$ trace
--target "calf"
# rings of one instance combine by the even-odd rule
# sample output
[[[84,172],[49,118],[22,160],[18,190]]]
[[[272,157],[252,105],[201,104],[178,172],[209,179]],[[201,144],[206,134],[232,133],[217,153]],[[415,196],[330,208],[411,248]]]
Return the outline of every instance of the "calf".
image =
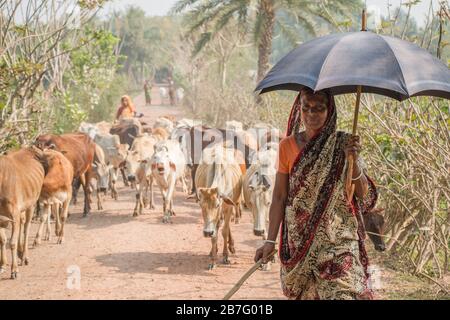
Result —
[[[31,220],[35,206],[39,198],[47,168],[47,165],[43,153],[35,148],[31,147],[12,152],[4,156],[0,156],[0,273],[4,272],[7,264],[6,253],[6,245],[7,241],[4,229],[11,223],[12,227],[10,242],[10,247],[12,259],[11,270],[11,279],[17,278],[18,272],[18,253],[22,263],[26,265],[29,263],[28,256],[28,243],[29,229]]]
[[[96,144],[100,146],[103,150],[105,157],[105,163],[109,166],[110,170],[110,177],[109,186],[111,189],[111,195],[113,199],[118,200],[118,194],[116,184],[118,177],[119,170],[121,170],[125,185],[128,185],[127,179],[123,170],[123,165],[126,158],[128,146],[124,144],[120,144],[120,140],[118,136],[107,133],[108,134],[98,134],[94,140]]]
[[[155,152],[150,161],[153,178],[156,182],[161,192],[163,201],[163,222],[165,223],[170,222],[170,217],[175,214],[173,210],[173,193],[175,190],[175,184],[177,180],[181,181],[183,187],[183,191],[187,192],[186,184],[184,179],[184,175],[186,164],[180,145],[177,141],[170,140],[160,142],[155,145]]]
[[[242,189],[242,175],[241,170],[238,164],[234,159],[234,153],[232,149],[226,149],[221,146],[217,146],[202,159],[195,176],[195,181],[198,188],[198,198],[201,209],[204,222],[203,233],[205,237],[210,237],[212,246],[210,254],[211,259],[207,269],[211,270],[215,266],[218,248],[217,241],[218,232],[222,219],[224,223],[222,230],[222,235],[224,240],[223,257],[223,263],[229,264],[228,251],[235,254],[234,242],[232,236],[230,223],[234,208],[239,205]]]
[[[51,235],[50,217],[52,210],[55,218],[55,233],[58,238],[56,243],[61,244],[64,238],[64,228],[68,213],[69,205],[72,195],[73,167],[69,160],[60,152],[49,149],[43,151],[48,165],[48,171],[45,177],[38,201],[43,205],[43,212],[40,218],[40,224],[34,242],[34,246],[38,246],[41,242],[42,228],[47,222],[46,235],[43,239],[50,241]]]

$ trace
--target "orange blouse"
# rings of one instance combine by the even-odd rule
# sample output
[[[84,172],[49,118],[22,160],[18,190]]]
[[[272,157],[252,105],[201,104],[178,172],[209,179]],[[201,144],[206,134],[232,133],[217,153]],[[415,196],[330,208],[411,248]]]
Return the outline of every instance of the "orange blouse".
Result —
[[[280,141],[278,154],[277,165],[277,172],[285,174],[289,174],[291,170],[298,155],[301,151],[296,142],[294,134],[285,138]]]

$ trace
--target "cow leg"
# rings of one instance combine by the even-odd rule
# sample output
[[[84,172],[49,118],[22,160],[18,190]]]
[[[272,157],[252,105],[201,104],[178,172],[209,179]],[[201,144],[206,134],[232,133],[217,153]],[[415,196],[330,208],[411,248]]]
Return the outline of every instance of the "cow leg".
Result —
[[[17,249],[18,245],[18,240],[20,224],[20,216],[19,218],[12,222],[12,229],[10,241],[10,246],[12,262],[11,267],[11,279],[16,279],[18,275]],[[12,216],[17,216],[20,214],[16,214]]]
[[[67,199],[63,204],[60,212],[61,214],[61,221],[60,226],[58,229],[58,233],[57,238],[58,236],[57,243],[61,245],[64,239],[64,228],[66,220],[68,215],[68,211],[70,200],[71,199]]]
[[[234,209],[236,213],[235,222],[235,224],[239,224],[240,219],[242,215],[242,212],[241,203],[240,203],[236,204],[236,205]]]
[[[120,168],[121,173],[123,178],[123,181],[125,186],[129,186],[129,183],[127,179],[125,174],[125,170],[122,168]]]
[[[208,270],[212,270],[215,267],[217,258],[218,246],[217,241],[218,243],[217,231],[219,230],[216,230],[216,234],[215,236],[211,238],[211,244],[212,246],[210,254],[210,263],[208,266]]]
[[[164,200],[165,203],[164,208],[165,206],[164,213],[166,222],[170,222],[170,217],[175,214],[173,211],[173,201],[172,201],[174,189],[175,189],[176,179],[174,175],[173,177],[169,177],[170,181],[169,183],[169,187],[167,191],[166,196]]]
[[[233,208],[231,207],[232,208],[226,207],[228,208],[224,208],[224,223],[222,229],[222,235],[224,240],[223,251],[223,263],[226,264],[230,264],[228,251],[230,241],[233,242],[233,240],[231,236],[231,233],[230,222]],[[233,247],[233,252],[234,250],[234,245]]]
[[[19,222],[20,220],[18,236],[17,255],[20,260],[21,260],[19,264],[20,265],[22,264],[23,250],[24,252],[23,246],[24,248],[23,237],[23,232],[24,220],[23,213],[20,214]]]
[[[46,222],[46,229],[44,239],[46,241],[51,241],[51,214],[52,212],[55,220],[57,219],[56,214],[57,216],[57,209],[58,204],[51,204],[53,205],[49,205],[48,214]]]
[[[85,199],[84,204],[83,217],[87,217],[87,216],[90,212],[90,205],[89,201],[90,197],[90,193],[89,182],[91,177],[90,176],[89,172],[90,170],[89,169],[86,173],[80,176],[80,180],[84,190]]]
[[[149,182],[150,192],[150,196],[149,209],[153,210],[155,209],[154,202],[154,196],[153,181],[153,177],[150,177]]]
[[[98,211],[99,210],[103,210],[102,201],[102,197],[101,192],[98,187],[96,190],[97,204]]]
[[[5,268],[7,264],[6,249],[7,238],[3,226],[0,226],[0,274],[4,272],[5,272]]]
[[[118,168],[113,168],[110,177],[111,189],[111,193],[112,197],[114,200],[118,200],[118,193],[116,188],[116,184],[118,175]]]
[[[44,225],[44,224],[47,220],[47,218],[50,214],[50,205],[48,204],[44,204],[43,212],[42,213],[40,218],[40,222],[36,236],[34,241],[33,246],[36,247],[41,244],[41,237]]]
[[[72,204],[75,205],[77,204],[77,196],[81,183],[80,185],[81,180],[78,176],[76,179],[75,177],[72,183]]]
[[[28,265],[29,264],[28,253],[28,244],[29,234],[31,222],[35,208],[31,206],[26,212],[25,216],[24,233],[24,239],[22,251],[22,264]]]
[[[193,165],[191,172],[192,185],[191,194],[192,195],[196,193],[195,176],[197,169],[198,165]]]
[[[142,192],[144,191],[144,182],[141,183],[137,185],[136,202],[135,208],[133,213],[133,217],[137,217],[140,214],[142,214],[142,209],[143,205],[144,205]]]

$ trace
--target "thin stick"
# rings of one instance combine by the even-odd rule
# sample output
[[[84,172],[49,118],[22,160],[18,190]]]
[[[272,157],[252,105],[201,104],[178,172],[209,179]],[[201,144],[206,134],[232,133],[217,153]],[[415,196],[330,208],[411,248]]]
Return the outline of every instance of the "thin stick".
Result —
[[[229,300],[240,288],[247,279],[263,264],[261,259],[259,259],[241,278],[233,287],[224,297],[222,300]],[[267,258],[269,259],[273,257],[276,253],[277,251],[276,249],[270,254],[269,254]]]
[[[352,182],[353,169],[354,161],[353,156],[350,155],[348,159],[347,179],[346,182],[346,189],[348,197],[348,201],[351,202],[353,195],[355,187]],[[361,96],[362,87],[359,85],[357,87],[357,93],[355,110],[354,117],[352,133],[352,135],[356,135],[358,119]]]

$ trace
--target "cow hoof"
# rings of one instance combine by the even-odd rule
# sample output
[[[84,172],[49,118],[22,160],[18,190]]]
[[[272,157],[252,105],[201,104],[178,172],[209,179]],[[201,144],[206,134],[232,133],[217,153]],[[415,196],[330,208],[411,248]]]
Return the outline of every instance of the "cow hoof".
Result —
[[[230,262],[228,258],[229,257],[224,257],[223,260],[223,264],[228,265],[230,264]]]
[[[18,272],[16,271],[12,272],[11,273],[11,279],[17,279],[18,275]]]
[[[61,238],[60,238],[57,240],[57,244],[62,244],[63,240],[62,236]]]
[[[237,253],[236,252],[234,246],[229,246],[229,251],[233,254]]]
[[[137,217],[138,215],[137,211],[136,213],[135,211],[133,214],[133,217]]]
[[[208,266],[208,270],[213,270],[215,266],[214,264],[210,263]]]
[[[22,259],[24,260],[22,261],[24,265],[28,266],[29,264],[29,259],[28,258],[24,258],[26,259]]]
[[[35,240],[33,244],[33,247],[38,247],[40,245],[40,241]]]

